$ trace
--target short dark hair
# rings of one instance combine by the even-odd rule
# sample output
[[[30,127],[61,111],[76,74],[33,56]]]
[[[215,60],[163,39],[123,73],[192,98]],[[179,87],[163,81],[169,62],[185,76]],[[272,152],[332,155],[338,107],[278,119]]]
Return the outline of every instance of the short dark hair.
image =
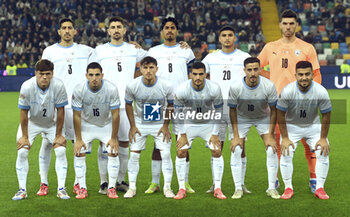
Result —
[[[219,29],[219,35],[220,35],[222,31],[227,31],[225,30],[233,31],[235,34],[235,30],[232,26],[228,25],[226,25],[222,27]]]
[[[294,11],[290,9],[287,9],[282,12],[280,21],[282,21],[283,18],[295,18],[296,21],[297,19],[297,15]]]
[[[54,64],[49,60],[45,59],[42,59],[38,61],[37,62],[35,65],[35,71],[52,71],[53,73],[54,68]]]
[[[260,60],[256,57],[249,57],[245,59],[244,62],[244,66],[245,68],[247,64],[254,63],[258,63],[260,67]]]
[[[154,58],[150,56],[146,56],[146,57],[142,59],[140,65],[141,63],[141,66],[145,64],[147,65],[148,64],[152,63],[156,65],[157,67],[157,60]]]
[[[203,68],[206,73],[206,68],[204,63],[197,61],[195,62],[194,62],[192,66],[192,70],[195,69],[202,69]]]
[[[68,22],[72,23],[72,24],[74,28],[74,23],[72,19],[68,18],[62,18],[59,22],[59,28],[61,28],[62,24],[66,22]]]
[[[119,16],[113,16],[115,17],[111,17],[108,23],[108,28],[112,22],[118,22],[122,23],[122,24],[125,28],[127,24],[126,20]]]
[[[177,31],[179,28],[178,27],[178,23],[176,19],[173,17],[167,17],[169,18],[164,18],[162,21],[161,29],[162,31],[167,22],[173,22],[175,24]]]
[[[296,72],[297,70],[297,69],[301,68],[303,69],[307,68],[311,68],[312,71],[313,69],[312,64],[308,61],[299,61],[298,63],[297,61],[296,68]]]
[[[102,74],[102,68],[100,64],[96,62],[92,62],[88,64],[86,71],[88,74],[88,69],[99,69],[101,72]]]

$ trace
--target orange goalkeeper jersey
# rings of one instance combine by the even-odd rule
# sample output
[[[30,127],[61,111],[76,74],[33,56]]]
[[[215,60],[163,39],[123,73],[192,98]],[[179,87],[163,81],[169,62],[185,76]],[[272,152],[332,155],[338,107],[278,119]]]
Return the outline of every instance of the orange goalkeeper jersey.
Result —
[[[312,64],[314,73],[314,80],[319,83],[321,83],[321,77],[319,69],[320,67],[318,61],[316,52],[314,47],[310,44],[298,38],[292,43],[288,44],[282,42],[282,39],[275,41],[267,43],[261,52],[258,57],[260,59],[262,67],[269,65],[270,69],[270,80],[275,84],[278,94],[279,94],[286,85],[296,80],[295,75],[295,71],[296,63],[303,60],[309,61]]]

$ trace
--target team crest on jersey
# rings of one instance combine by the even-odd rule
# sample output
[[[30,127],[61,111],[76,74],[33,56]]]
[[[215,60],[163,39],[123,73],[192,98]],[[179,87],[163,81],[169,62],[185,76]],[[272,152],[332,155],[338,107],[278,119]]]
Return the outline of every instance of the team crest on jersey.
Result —
[[[294,51],[296,56],[299,56],[301,52],[298,48],[297,50]]]
[[[24,94],[20,94],[19,98],[24,100],[25,99],[25,95]]]
[[[161,106],[158,101],[156,104],[149,103],[145,103],[143,109],[144,110],[143,113],[144,118],[142,119],[145,121],[160,121],[161,119]]]
[[[67,63],[72,63],[73,62],[73,58],[66,58]]]

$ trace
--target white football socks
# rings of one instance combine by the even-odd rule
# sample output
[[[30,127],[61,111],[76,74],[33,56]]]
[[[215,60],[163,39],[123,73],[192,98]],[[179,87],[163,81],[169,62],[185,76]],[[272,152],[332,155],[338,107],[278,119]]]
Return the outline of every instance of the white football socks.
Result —
[[[107,173],[108,157],[108,153],[103,153],[103,148],[101,144],[100,144],[98,148],[97,158],[98,160],[98,166],[100,177],[100,184],[102,184],[106,182],[108,182],[107,179]]]
[[[170,149],[168,150],[161,150],[160,152],[162,159],[162,169],[164,180],[164,189],[170,189],[172,177],[173,171],[173,164],[171,158]]]
[[[119,158],[118,156],[114,157],[112,156],[108,156],[108,161],[107,165],[108,171],[108,175],[109,179],[108,184],[108,188],[114,188],[116,184],[118,176],[119,170]]]
[[[50,165],[51,155],[52,146],[47,138],[43,137],[41,146],[39,154],[39,172],[41,180],[41,184],[42,183],[48,184],[48,173]]]
[[[315,172],[316,170],[316,190],[320,188],[323,188],[328,174],[329,166],[329,155],[325,156],[320,154],[321,151],[320,150],[316,150],[315,152],[317,160],[316,163]]]
[[[293,189],[292,183],[293,167],[293,162],[294,150],[291,145],[290,147],[289,145],[289,154],[288,156],[286,150],[285,156],[283,156],[283,153],[281,153],[280,166],[281,173],[283,181],[285,185],[285,189],[289,188]]]
[[[131,189],[136,189],[136,183],[137,177],[139,170],[139,165],[140,153],[132,152],[130,152],[130,158],[128,164],[128,169],[129,187]]]
[[[151,165],[152,179],[152,183],[160,184],[159,183],[160,177],[162,165],[162,161],[160,160],[152,160]]]
[[[127,171],[129,156],[129,147],[119,147],[119,155],[118,153],[120,165],[118,177],[118,182],[121,183],[123,181],[125,181],[125,176]]]
[[[213,157],[213,166],[214,180],[215,188],[213,189],[220,188],[221,188],[222,177],[223,175],[224,165],[224,161],[222,156],[218,157]]]
[[[77,180],[80,186],[80,188],[84,188],[87,189],[86,182],[86,167],[85,156],[81,157],[76,157],[75,155],[75,171]]]
[[[19,184],[19,188],[22,189],[26,190],[26,186],[27,176],[29,168],[28,161],[28,156],[29,150],[24,148],[21,148],[17,153],[16,168],[17,176]]]
[[[185,189],[185,181],[186,165],[186,157],[182,158],[180,158],[176,156],[175,164],[176,168],[176,172],[179,185],[179,189]]]
[[[241,156],[242,152],[242,148],[240,146],[236,146],[234,152],[231,152],[231,170],[233,178],[233,180],[235,184],[235,190],[242,190],[242,181],[241,183],[242,175],[242,160]]]
[[[54,149],[56,156],[55,168],[57,176],[58,185],[58,189],[63,188],[65,187],[65,183],[67,174],[67,164],[66,151],[66,147],[62,146],[60,146]]]
[[[271,146],[268,146],[267,150],[266,151],[266,163],[268,175],[268,190],[270,190],[275,189],[275,185],[276,177],[278,169],[278,159],[277,152],[273,154],[273,150]]]

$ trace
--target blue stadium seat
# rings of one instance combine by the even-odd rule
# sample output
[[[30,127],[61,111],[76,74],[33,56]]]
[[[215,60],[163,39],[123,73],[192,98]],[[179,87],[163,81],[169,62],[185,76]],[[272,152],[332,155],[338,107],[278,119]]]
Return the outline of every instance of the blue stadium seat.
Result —
[[[348,48],[346,47],[340,47],[340,52],[343,54],[348,54],[349,52]]]
[[[350,59],[346,60],[347,64],[349,64],[350,66]]]
[[[307,25],[303,26],[302,27],[302,31],[305,32],[303,31],[308,32],[310,31],[310,26],[305,26]]]
[[[347,46],[346,42],[341,42],[340,44],[339,42],[339,47],[342,48],[347,48]]]

